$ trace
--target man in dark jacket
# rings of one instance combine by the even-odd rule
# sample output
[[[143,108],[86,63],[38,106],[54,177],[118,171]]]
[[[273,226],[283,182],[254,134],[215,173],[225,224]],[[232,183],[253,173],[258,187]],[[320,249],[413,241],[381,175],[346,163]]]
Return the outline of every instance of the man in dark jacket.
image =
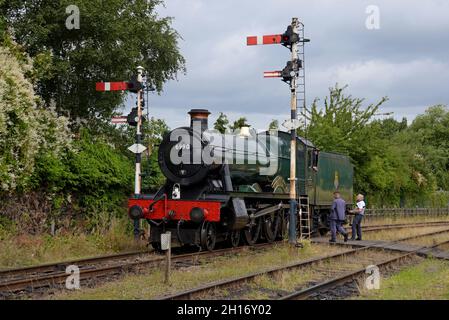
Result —
[[[336,240],[337,231],[344,236],[345,243],[348,239],[348,234],[345,230],[342,225],[345,220],[346,203],[341,197],[340,193],[337,190],[334,194],[334,199],[331,210],[330,219],[331,239],[328,241],[335,244]]]

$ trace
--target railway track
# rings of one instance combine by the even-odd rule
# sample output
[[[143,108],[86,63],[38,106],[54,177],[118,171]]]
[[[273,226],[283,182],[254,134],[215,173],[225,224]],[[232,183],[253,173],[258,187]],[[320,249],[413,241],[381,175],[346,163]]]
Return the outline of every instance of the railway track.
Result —
[[[444,226],[449,225],[449,221],[436,221],[434,222],[424,222],[416,223],[394,224],[388,224],[370,225],[362,226],[363,231],[375,231],[393,229],[400,229],[414,227],[425,227],[440,226]],[[345,229],[350,229],[350,227],[346,227]]]
[[[61,262],[0,271],[0,298],[7,298],[22,295],[32,294],[37,291],[63,287],[68,276],[65,271],[68,265],[76,265],[80,270],[80,277],[81,281],[86,281],[102,277],[107,277],[142,268],[157,267],[164,263],[165,258],[150,251],[147,252],[137,251],[118,254],[101,256],[83,259],[73,260]],[[172,260],[175,266],[184,264],[198,264],[198,259],[237,253],[247,250],[255,250],[265,248],[273,245],[265,243],[256,245],[251,247],[241,247],[216,250],[212,252],[200,252],[185,254],[177,254],[173,256]],[[449,225],[449,222],[433,222],[431,223],[426,223],[391,225],[377,225],[371,227],[377,230],[384,228],[433,226],[438,225]]]
[[[316,284],[308,285],[299,290],[278,295],[277,299],[297,299],[306,298],[320,291],[334,287],[351,281],[359,277],[365,273],[367,265],[376,265],[379,267],[385,267],[416,255],[421,250],[425,249],[425,247],[406,253],[396,250],[385,249],[373,246],[365,246],[346,250],[343,252],[307,260],[300,262],[238,277],[210,283],[196,288],[176,293],[158,298],[161,300],[185,300],[199,297],[216,298],[230,298],[226,294],[228,288],[232,287],[232,294],[235,299],[236,292],[245,290],[238,287],[247,287],[258,278],[263,277],[273,278],[277,274],[293,272],[306,268],[319,271],[323,279],[318,280]],[[348,272],[340,272],[343,270],[330,270],[322,267],[335,260],[342,261],[347,261],[349,257],[357,257],[357,259],[350,259],[356,262],[356,269]],[[442,230],[399,239],[393,242],[398,243],[408,240],[431,236],[449,231],[449,229]],[[258,287],[253,287],[246,291],[255,291]],[[363,255],[368,251],[373,251],[368,255]],[[441,245],[440,243],[433,246],[435,247]],[[343,263],[336,264],[341,267]],[[374,251],[381,254],[373,254]],[[269,298],[276,298],[272,296]]]
[[[93,257],[82,259],[64,261],[33,266],[12,269],[0,270],[0,279],[4,280],[11,277],[19,277],[23,275],[32,275],[38,273],[47,273],[60,271],[65,269],[67,266],[72,265],[82,266],[91,264],[91,265],[107,261],[121,260],[125,259],[136,258],[143,255],[147,255],[151,252],[139,251],[134,251],[132,252],[128,252],[110,255],[106,255]]]
[[[141,268],[157,267],[165,263],[165,257],[154,253],[136,252],[132,252],[122,254],[103,256],[57,263],[17,269],[4,270],[0,272],[0,298],[7,298],[17,294],[31,294],[38,289],[44,288],[48,289],[53,288],[58,288],[63,286],[69,274],[65,272],[67,266],[72,265],[79,267],[81,281],[91,280],[100,277],[106,277],[132,271]],[[235,248],[220,249],[210,252],[209,251],[173,255],[172,262],[175,267],[180,264],[183,265],[193,265],[198,264],[199,258],[208,258],[238,253],[250,250],[256,250],[265,248],[274,245],[273,243],[263,243],[252,246],[243,246]]]
[[[326,290],[331,290],[339,286],[354,282],[362,277],[366,274],[366,268],[360,268],[360,269],[348,272],[344,274],[312,286],[302,289],[286,295],[279,298],[279,300],[304,300],[312,297]],[[441,246],[449,244],[449,240],[445,240],[428,247],[422,247],[393,258],[385,260],[375,265],[380,269],[380,270],[406,259],[408,259],[416,255],[421,255],[428,256],[428,252]],[[420,236],[412,236],[400,240],[397,242],[401,242],[419,238]],[[438,234],[439,232],[431,234]]]
[[[344,285],[348,283],[356,280],[365,275],[366,271],[366,267],[362,267],[353,271],[348,272],[317,284],[294,292],[280,297],[279,300],[304,300],[314,296],[326,290],[333,289],[338,286]],[[395,263],[398,263],[404,260],[413,256],[416,252],[408,252],[397,257],[389,258],[379,263],[380,262],[374,263],[380,270],[387,267]]]

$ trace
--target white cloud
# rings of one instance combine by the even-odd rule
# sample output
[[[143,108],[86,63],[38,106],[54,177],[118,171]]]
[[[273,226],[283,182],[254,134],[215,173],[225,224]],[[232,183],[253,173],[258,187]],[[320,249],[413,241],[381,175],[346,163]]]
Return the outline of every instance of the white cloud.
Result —
[[[441,96],[435,96],[435,89],[444,87],[449,81],[449,62],[446,63],[425,58],[425,59],[401,62],[393,62],[382,60],[378,60],[360,61],[345,65],[331,67],[317,72],[314,79],[316,85],[326,82],[330,83],[349,84],[348,91],[362,97],[373,98],[379,97],[385,95],[391,98],[390,104],[401,105],[420,104],[424,105],[428,102],[436,103],[445,103],[445,101],[440,101]]]
[[[231,124],[240,117],[246,117],[251,127],[257,130],[266,130],[270,122],[274,119],[278,120],[280,124],[287,118],[287,115],[268,113],[262,113],[254,112],[254,110],[243,110],[240,112],[222,110],[227,116]],[[190,122],[188,112],[191,108],[186,108],[182,111],[178,108],[163,108],[153,107],[151,110],[151,115],[157,118],[165,119],[171,128],[174,128],[182,126],[188,126]],[[213,128],[213,125],[220,113],[220,110],[208,108],[211,113],[209,120],[209,128]]]
[[[298,16],[306,25],[306,34],[312,41],[306,48],[307,99],[309,103],[316,97],[325,98],[329,88],[337,82],[341,85],[349,84],[348,92],[354,96],[366,98],[367,103],[375,102],[387,94],[391,100],[383,107],[382,111],[394,111],[397,118],[406,116],[411,119],[430,105],[449,102],[449,68],[447,56],[449,49],[449,1],[443,0],[418,1],[364,0],[318,0],[314,1],[296,0],[221,1],[215,0],[166,0],[166,8],[160,8],[160,16],[174,16],[174,26],[185,39],[180,44],[182,53],[186,57],[188,74],[168,83],[163,94],[150,98],[150,105],[155,116],[166,119],[171,127],[188,124],[187,112],[192,107],[205,107],[217,115],[221,110],[233,118],[244,116],[257,127],[266,127],[272,118],[283,120],[289,117],[289,91],[287,86],[278,79],[262,79],[263,71],[282,69],[290,53],[281,46],[246,47],[246,36],[279,33],[283,32],[293,16]],[[381,30],[370,31],[365,28],[366,6],[372,4],[379,5],[381,17]]]

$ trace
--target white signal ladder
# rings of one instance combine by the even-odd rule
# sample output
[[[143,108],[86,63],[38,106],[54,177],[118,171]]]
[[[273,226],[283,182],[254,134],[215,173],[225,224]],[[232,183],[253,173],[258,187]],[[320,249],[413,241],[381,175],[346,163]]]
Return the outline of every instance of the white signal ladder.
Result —
[[[304,25],[300,22],[299,29],[299,37],[300,41],[298,47],[298,59],[301,61],[302,65],[298,72],[297,83],[297,99],[298,113],[298,117],[303,117],[304,120],[303,125],[303,129],[305,132],[307,123],[305,115],[307,111],[306,107],[306,103],[305,68],[305,53],[304,30]]]
[[[305,65],[305,40],[304,24],[300,22],[298,32],[299,36],[298,53],[298,58],[301,62],[301,66],[298,71],[296,86],[296,95],[298,112],[297,113],[297,118],[303,120],[299,129],[303,132],[302,136],[307,140],[307,115],[308,111],[306,105],[306,88]],[[310,177],[307,177],[308,169],[307,171],[308,161],[308,153],[306,152],[304,156],[304,161],[303,168],[298,168],[299,176],[303,178],[298,178],[298,184],[299,194],[307,194],[307,185],[309,181]]]
[[[299,212],[299,224],[300,238],[301,240],[306,239],[310,239],[312,234],[312,218],[310,212],[309,197],[306,195],[301,195],[303,196],[299,196],[298,206]]]

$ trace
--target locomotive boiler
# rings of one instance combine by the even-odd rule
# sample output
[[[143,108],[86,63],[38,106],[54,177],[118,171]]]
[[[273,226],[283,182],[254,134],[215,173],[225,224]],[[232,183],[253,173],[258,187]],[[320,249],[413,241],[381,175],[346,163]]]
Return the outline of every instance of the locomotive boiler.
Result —
[[[191,118],[190,126],[177,128],[166,134],[159,147],[158,161],[160,168],[166,179],[165,184],[154,194],[135,195],[129,199],[129,218],[134,219],[146,219],[151,226],[150,241],[155,249],[160,250],[160,234],[170,230],[173,239],[182,245],[196,245],[205,250],[213,250],[217,242],[224,242],[236,247],[242,242],[252,245],[259,241],[271,241],[284,238],[288,231],[290,147],[290,134],[282,131],[267,131],[257,133],[246,128],[235,134],[222,134],[208,130],[208,111],[203,109],[194,109],[189,112]],[[333,199],[333,192],[338,190],[344,199],[352,200],[353,168],[350,159],[346,156],[335,153],[321,152],[308,140],[298,137],[297,150],[298,232],[325,232],[328,227],[327,218]]]

